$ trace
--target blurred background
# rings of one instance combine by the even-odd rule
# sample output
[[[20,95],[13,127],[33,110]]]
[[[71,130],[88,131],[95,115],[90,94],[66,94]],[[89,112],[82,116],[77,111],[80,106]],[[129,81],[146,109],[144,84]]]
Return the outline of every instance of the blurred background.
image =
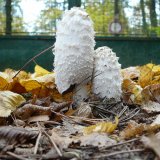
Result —
[[[94,27],[96,34],[95,41],[96,39],[96,48],[102,46],[108,46],[112,48],[120,58],[120,62],[123,67],[138,65],[142,65],[150,62],[155,63],[160,63],[160,0],[0,0],[0,70],[7,68],[21,69],[20,68],[23,64],[32,57],[44,49],[54,44],[55,40],[57,22],[60,20],[65,10],[67,10],[75,6],[83,8],[88,12],[94,23]],[[46,69],[52,70],[54,57],[51,50],[37,59],[36,62]],[[34,62],[27,67],[26,70],[33,71]]]
[[[55,35],[57,22],[61,19],[63,12],[74,5],[81,5],[82,9],[84,7],[91,17],[94,23],[94,27],[97,35],[102,36],[110,36],[114,35],[125,36],[141,36],[145,37],[152,36],[160,36],[160,0],[80,0],[32,0],[0,0],[0,34],[2,35],[6,34],[19,35]]]

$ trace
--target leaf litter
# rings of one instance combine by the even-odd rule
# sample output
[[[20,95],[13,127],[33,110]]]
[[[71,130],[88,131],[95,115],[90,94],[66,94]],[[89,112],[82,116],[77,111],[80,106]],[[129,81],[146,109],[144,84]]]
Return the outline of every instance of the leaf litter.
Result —
[[[38,65],[35,66],[35,73],[31,74],[21,70],[16,77],[14,75],[18,72],[8,68],[4,72],[0,72],[0,99],[1,103],[0,108],[0,159],[74,159],[143,159],[151,159],[160,158],[159,151],[160,145],[159,141],[160,129],[160,108],[159,104],[160,96],[160,66],[151,63],[143,66],[131,67],[122,70],[123,83],[122,87],[123,94],[121,102],[115,102],[111,100],[103,99],[98,99],[91,94],[87,99],[79,104],[75,104],[72,98],[74,93],[73,90],[61,95],[57,90],[55,83],[55,72],[50,72]]]

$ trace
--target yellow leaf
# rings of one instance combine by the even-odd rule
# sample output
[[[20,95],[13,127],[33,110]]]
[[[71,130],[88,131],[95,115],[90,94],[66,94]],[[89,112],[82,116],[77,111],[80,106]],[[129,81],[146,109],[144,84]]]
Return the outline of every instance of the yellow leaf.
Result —
[[[160,84],[160,75],[156,76],[154,76],[152,82],[152,84]]]
[[[152,69],[152,71],[153,71],[155,76],[160,75],[160,65],[157,65],[150,63],[145,66],[150,67],[148,68]]]
[[[26,101],[21,95],[14,93],[10,91],[0,91],[0,105],[1,103],[0,108],[0,117],[8,117],[11,113],[13,111],[20,105]]]
[[[33,96],[34,95],[38,95],[36,96],[43,98],[41,97],[51,96],[52,96],[52,95],[54,91],[55,89],[56,91],[55,82],[54,84],[55,78],[54,73],[49,73],[51,74],[47,74],[43,76],[42,76],[32,79],[22,80],[20,81],[20,85],[26,89],[26,91],[31,92]]]
[[[30,79],[28,80],[24,80],[20,81],[20,83],[26,90],[27,91],[31,91],[38,88],[42,88],[40,87],[42,86],[38,81]]]
[[[141,104],[142,102],[142,92],[141,94],[142,90],[141,86],[137,85],[135,85],[132,91],[133,94],[132,94],[130,98],[131,98],[132,102],[134,102],[136,104]]]
[[[42,76],[50,73],[50,72],[38,65],[37,66],[36,64],[35,69],[36,76]]]
[[[138,80],[138,84],[143,88],[151,84],[152,84],[152,82],[154,74],[153,69],[154,67],[151,68],[146,65],[143,66],[139,68],[140,70],[140,76]]]
[[[19,72],[19,73],[13,80],[13,78],[17,72],[18,71],[15,71],[11,69],[7,69],[3,72],[0,72],[0,90],[8,90],[16,92],[17,91],[20,93],[23,93],[24,89],[22,90],[22,87],[20,83],[19,85],[19,81],[24,79],[28,79],[30,76],[30,74],[29,74],[24,71]],[[22,91],[23,92],[19,92],[21,89]]]
[[[130,103],[130,104],[134,103],[137,104],[141,104],[142,102],[142,93],[141,95],[142,90],[141,86],[136,84],[136,83],[129,79],[124,79],[122,85],[123,95],[123,99],[126,103]]]
[[[0,90],[6,90],[7,89],[9,84],[8,84],[7,80],[2,77],[0,77]]]
[[[53,73],[49,73],[51,74],[47,74],[33,79],[40,83],[46,86],[46,87],[53,88],[55,87],[54,83],[55,79],[55,74]]]
[[[95,124],[97,125],[92,125],[88,127],[85,127],[83,131],[83,132],[85,135],[88,134],[95,132],[103,133],[102,132],[108,133],[112,133],[117,127],[119,121],[117,117],[115,119],[115,123],[109,122],[102,122]]]

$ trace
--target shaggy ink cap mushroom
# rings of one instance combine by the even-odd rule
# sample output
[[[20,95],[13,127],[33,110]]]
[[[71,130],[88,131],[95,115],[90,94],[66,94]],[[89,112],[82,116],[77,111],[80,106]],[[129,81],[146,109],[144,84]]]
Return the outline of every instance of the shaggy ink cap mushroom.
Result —
[[[82,82],[87,77],[92,75],[93,69],[93,56],[95,43],[94,36],[93,24],[92,21],[88,15],[83,9],[76,7],[75,7],[70,10],[65,12],[63,16],[61,21],[58,23],[57,28],[56,36],[55,49],[54,56],[55,54],[55,60],[54,64],[55,70],[55,83],[59,92],[62,93],[68,90],[69,89],[71,85],[76,85]]]

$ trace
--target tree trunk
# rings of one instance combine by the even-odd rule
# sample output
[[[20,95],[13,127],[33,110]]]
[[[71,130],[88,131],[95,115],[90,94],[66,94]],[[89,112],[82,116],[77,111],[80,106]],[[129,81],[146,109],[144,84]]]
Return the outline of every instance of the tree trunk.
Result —
[[[115,20],[119,20],[119,8],[118,3],[119,5],[119,0],[115,0],[114,3],[114,12]]]
[[[73,7],[80,7],[81,5],[81,0],[68,0],[68,9],[71,9]]]
[[[5,29],[6,35],[11,35],[12,29],[12,17],[11,13],[12,9],[11,2],[12,4],[12,0],[6,0],[5,10],[6,14],[6,31]]]
[[[151,27],[157,27],[157,20],[156,7],[156,0],[150,0],[149,6],[150,16]]]
[[[140,0],[140,4],[142,16],[143,29],[143,33],[147,34],[148,31],[146,19],[145,6],[144,8],[145,4],[144,6],[144,0]]]

